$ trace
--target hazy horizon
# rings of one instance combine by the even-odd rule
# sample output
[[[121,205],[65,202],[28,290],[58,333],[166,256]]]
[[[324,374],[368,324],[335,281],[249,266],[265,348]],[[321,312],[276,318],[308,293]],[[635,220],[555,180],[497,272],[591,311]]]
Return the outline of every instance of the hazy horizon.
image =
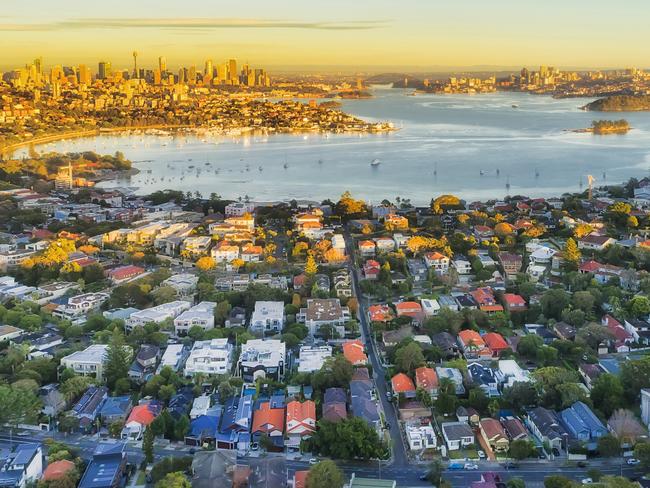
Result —
[[[331,0],[325,4],[293,0],[278,1],[250,0],[246,3],[221,5],[192,0],[180,3],[169,0],[113,1],[109,3],[91,3],[80,0],[67,0],[51,8],[51,3],[44,0],[5,0],[0,18],[0,66],[5,69],[21,66],[39,56],[44,56],[45,66],[86,64],[96,69],[97,61],[108,60],[117,68],[131,68],[131,51],[138,50],[140,66],[155,67],[159,56],[165,56],[170,68],[195,64],[201,70],[206,59],[219,63],[229,57],[277,71],[309,70],[360,71],[423,71],[493,70],[506,71],[544,65],[582,69],[642,67],[650,63],[647,55],[650,33],[646,26],[650,4],[637,0],[622,2],[612,9],[611,3],[599,0],[548,1],[543,4],[525,4],[511,0],[488,1],[472,0],[456,4],[403,0],[398,6],[386,0],[352,2]]]

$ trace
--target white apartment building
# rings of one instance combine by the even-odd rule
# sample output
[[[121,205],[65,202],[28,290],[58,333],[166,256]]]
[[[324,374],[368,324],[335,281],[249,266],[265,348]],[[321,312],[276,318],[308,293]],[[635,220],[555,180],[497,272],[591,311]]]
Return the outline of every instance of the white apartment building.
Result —
[[[438,315],[440,311],[441,307],[439,303],[436,299],[421,299],[420,302],[425,316],[429,317]]]
[[[182,367],[187,355],[187,350],[183,344],[169,344],[165,350],[161,358],[160,363],[157,369],[158,374],[164,367],[168,367],[177,372]]]
[[[200,327],[204,330],[208,330],[214,328],[214,310],[217,304],[215,302],[203,301],[186,311],[182,313],[174,319],[175,334],[181,336],[187,335],[190,328],[196,326]]]
[[[163,281],[161,285],[173,287],[179,297],[184,297],[192,295],[196,290],[199,279],[199,277],[195,275],[187,273],[183,273],[179,274],[176,274]]]
[[[240,217],[246,214],[252,214],[255,209],[255,204],[250,202],[234,202],[226,205],[224,212],[226,217]]]
[[[198,256],[207,253],[208,250],[213,239],[209,236],[193,236],[191,237],[185,237],[181,245],[181,250],[186,252],[193,256]]]
[[[308,327],[309,331],[312,336],[316,334],[322,325],[332,325],[336,327],[341,327],[350,320],[351,315],[348,307],[342,307],[339,299],[332,299],[308,299],[306,308],[301,308],[297,318],[298,322],[303,323]]]
[[[222,243],[221,245],[215,247],[211,250],[211,254],[216,263],[225,262],[230,262],[240,257],[240,250],[239,246]]]
[[[265,378],[269,377],[279,381],[284,377],[284,369],[286,357],[286,347],[285,343],[279,340],[271,339],[252,339],[242,344],[236,373],[246,381],[254,381],[259,377]]]
[[[111,297],[106,293],[87,293],[69,298],[67,303],[64,305],[60,305],[53,311],[53,315],[63,319],[72,320],[81,318],[93,311],[98,310],[101,305]]]
[[[191,308],[191,302],[181,300],[177,300],[163,304],[131,314],[129,318],[125,321],[125,325],[128,330],[132,330],[135,326],[143,326],[148,323],[160,323],[167,319],[174,319],[183,312]]]
[[[283,329],[285,324],[284,303],[279,301],[259,301],[255,303],[255,308],[251,318],[250,326],[250,330],[255,333],[263,333],[271,331],[275,332],[279,332]]]
[[[61,359],[61,366],[64,368],[70,368],[77,374],[85,376],[91,376],[103,382],[104,375],[104,365],[107,358],[107,354],[108,346],[103,344],[96,344],[88,347],[82,351],[77,351]]]
[[[25,260],[37,251],[25,249],[20,249],[18,250],[13,250],[2,252],[0,254],[0,272],[6,272],[11,269],[15,268],[21,265]]]
[[[185,376],[192,376],[198,373],[219,375],[229,373],[232,365],[231,361],[232,359],[233,347],[226,338],[195,342],[186,362],[184,372]]]
[[[323,346],[301,346],[299,356],[298,372],[303,373],[311,373],[320,370],[326,359],[332,356],[332,347],[327,345]]]

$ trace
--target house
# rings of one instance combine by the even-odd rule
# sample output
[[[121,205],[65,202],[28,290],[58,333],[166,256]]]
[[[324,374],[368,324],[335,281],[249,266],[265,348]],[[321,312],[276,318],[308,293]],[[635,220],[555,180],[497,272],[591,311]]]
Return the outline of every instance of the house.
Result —
[[[329,388],[325,390],[323,399],[322,414],[322,419],[332,422],[337,422],[347,418],[347,396],[345,391],[341,388]]]
[[[208,444],[213,445],[216,440],[219,427],[219,423],[221,419],[221,410],[216,410],[193,418],[190,423],[190,429],[185,438],[185,444],[191,446],[201,446],[204,444]]]
[[[406,398],[414,398],[416,393],[416,388],[413,382],[405,373],[399,373],[392,377],[391,381],[391,385],[394,395],[402,395]]]
[[[353,296],[353,291],[352,287],[351,278],[349,274],[346,270],[343,269],[338,271],[333,275],[334,289],[338,298],[351,297]]]
[[[284,376],[286,352],[286,347],[284,342],[274,339],[250,339],[246,343],[241,345],[241,351],[236,370],[237,374],[242,377],[245,381],[255,381],[258,377],[265,378],[272,378],[280,382]]]
[[[131,397],[128,394],[123,396],[107,397],[104,402],[99,412],[99,417],[100,415],[103,424],[107,426],[114,422],[123,421],[126,419],[132,407]]]
[[[525,300],[522,296],[512,293],[505,293],[502,298],[505,309],[510,313],[523,312],[527,310],[527,305]]]
[[[578,368],[579,373],[588,389],[591,390],[595,381],[603,374],[607,372],[603,367],[598,364],[581,363]]]
[[[461,255],[457,255],[452,262],[452,266],[456,271],[458,275],[470,275],[472,271],[471,263],[468,259]]]
[[[452,335],[447,332],[441,332],[435,334],[431,336],[432,344],[440,349],[443,353],[443,357],[448,359],[459,356],[460,352],[460,349],[457,342]]]
[[[396,313],[398,317],[409,317],[416,323],[422,322],[424,316],[421,305],[417,302],[413,301],[404,301],[395,304]]]
[[[472,382],[482,390],[483,390],[487,397],[496,397],[501,395],[498,389],[498,384],[494,370],[479,363],[472,363],[467,366],[469,376]]]
[[[145,273],[145,269],[141,267],[132,265],[127,265],[111,269],[106,272],[107,277],[116,285],[130,281],[136,278]]]
[[[560,412],[560,419],[563,425],[572,437],[580,441],[592,441],[608,434],[608,430],[588,406],[582,402],[578,401],[568,408]]]
[[[498,255],[498,260],[505,274],[508,279],[514,279],[520,271],[522,267],[523,260],[521,256],[517,254],[504,252],[500,252]]]
[[[127,419],[124,427],[121,433],[121,438],[128,440],[140,440],[146,427],[150,425],[161,412],[163,405],[156,401],[152,400],[150,401],[145,401],[134,407],[131,411]]]
[[[555,412],[540,406],[532,409],[528,411],[525,420],[526,425],[537,439],[539,442],[546,443],[552,448],[561,449],[566,448],[568,440],[569,434],[563,426]]]
[[[375,255],[376,246],[374,242],[370,240],[364,240],[359,242],[358,247],[359,251],[362,256],[371,256]]]
[[[174,274],[160,284],[163,286],[169,286],[174,289],[179,297],[188,297],[194,294],[196,290],[199,278],[197,275],[186,273],[182,273],[178,274]]]
[[[189,386],[182,387],[173,394],[168,403],[167,408],[173,419],[177,421],[182,417],[186,417],[188,414],[194,399],[193,387]]]
[[[364,263],[363,268],[363,275],[365,279],[370,280],[376,280],[381,272],[381,266],[379,262],[373,259],[369,259]]]
[[[406,217],[392,213],[391,213],[384,216],[384,225],[387,230],[404,230],[408,229],[409,225],[408,219]]]
[[[67,403],[65,397],[61,392],[58,384],[48,384],[39,388],[38,395],[43,405],[42,413],[50,417],[57,417],[66,407]]]
[[[558,251],[549,247],[542,245],[540,245],[530,253],[529,257],[529,261],[534,264],[541,265],[546,265],[550,263],[554,255],[558,253]]]
[[[104,366],[107,359],[107,354],[108,346],[101,344],[94,344],[81,351],[77,351],[61,359],[61,368],[71,368],[77,374],[85,376],[90,376],[103,382],[104,374]]]
[[[117,488],[121,486],[123,477],[126,475],[127,463],[127,456],[124,443],[100,443],[96,447],[92,457],[79,483],[78,488]]]
[[[436,439],[436,435],[430,422],[423,424],[419,422],[412,423],[406,423],[404,427],[407,442],[410,450],[435,449],[437,445]]]
[[[483,335],[482,338],[485,343],[487,347],[490,351],[493,358],[498,358],[505,351],[510,349],[510,347],[501,334],[494,332],[490,332]]]
[[[197,418],[208,414],[210,410],[211,401],[211,397],[206,394],[197,397],[193,400],[192,407],[189,414],[190,419],[192,420]]]
[[[492,355],[491,351],[488,349],[483,339],[478,332],[469,329],[467,330],[463,330],[458,333],[458,342],[463,353],[466,359],[490,358]]]
[[[42,480],[46,482],[60,479],[65,477],[67,474],[76,469],[75,463],[71,461],[63,459],[49,464],[43,473]]]
[[[192,327],[198,327],[205,331],[214,328],[214,311],[217,305],[215,302],[203,301],[189,309],[182,312],[181,314],[174,318],[174,327],[176,335],[181,336],[186,336]]]
[[[315,345],[311,346],[307,345],[300,346],[298,366],[298,373],[312,373],[321,369],[327,358],[332,357],[332,347],[328,345],[319,346]]]
[[[25,332],[21,329],[10,325],[0,325],[0,343],[7,342],[5,341],[10,341],[17,338]]]
[[[460,311],[460,306],[457,300],[453,296],[449,295],[440,295],[437,300],[441,307],[442,308],[446,308],[452,311]]]
[[[351,317],[349,308],[341,306],[339,298],[321,299],[312,299],[307,300],[307,308],[301,308],[297,318],[297,322],[305,324],[308,328],[311,336],[315,336],[320,327],[324,325],[331,325],[339,328],[343,328],[344,324],[349,321]]]
[[[236,449],[242,451],[250,449],[250,430],[252,425],[253,399],[253,395],[244,393],[239,397],[231,397],[225,401],[221,419],[216,436],[216,449]]]
[[[367,368],[356,368],[353,374],[353,378],[350,384],[351,409],[353,415],[363,419],[371,426],[377,430],[379,429],[381,420],[375,399],[374,401],[373,392],[374,388],[373,383],[370,379]]]
[[[561,321],[553,324],[553,330],[557,336],[561,339],[569,341],[574,341],[576,334],[576,329],[571,325]]]
[[[222,241],[216,246],[212,248],[211,253],[212,257],[216,263],[220,263],[224,262],[228,263],[240,257],[240,247],[236,245],[231,244],[227,241]]]
[[[294,400],[288,403],[286,407],[286,428],[287,440],[286,444],[288,448],[298,449],[302,439],[310,437],[316,430],[316,407],[314,401],[307,400],[302,403]]]
[[[633,336],[628,332],[624,326],[610,315],[606,314],[602,319],[601,323],[608,328],[609,332],[614,336],[613,347],[618,352],[629,352],[629,344],[634,342]]]
[[[172,371],[177,372],[182,368],[189,352],[188,348],[182,344],[168,344],[161,358],[157,371],[159,373],[163,368],[168,367],[172,369]]]
[[[345,341],[342,346],[344,358],[354,366],[364,365],[368,363],[368,358],[365,352],[363,343],[358,339],[354,340]]]
[[[455,414],[458,421],[461,422],[467,423],[473,426],[477,426],[480,420],[480,416],[478,412],[472,407],[467,407],[459,406],[456,410]]]
[[[166,320],[172,320],[179,316],[184,311],[189,310],[192,306],[191,302],[182,300],[175,300],[133,313],[125,322],[125,327],[130,331],[137,326],[142,327],[147,324],[152,323],[160,324]]]
[[[441,307],[439,303],[436,299],[420,299],[421,305],[425,317],[437,316],[440,311]]]
[[[443,422],[441,425],[442,434],[449,451],[459,450],[475,443],[475,439],[474,432],[468,424],[463,422]]]
[[[507,417],[501,419],[501,423],[510,441],[519,440],[524,440],[528,439],[528,433],[524,425],[521,420],[515,417]]]
[[[128,372],[129,379],[140,383],[149,379],[155,372],[159,357],[160,357],[160,349],[158,346],[143,344],[140,348]]]
[[[413,331],[412,327],[408,326],[404,326],[396,330],[389,330],[382,332],[382,341],[385,348],[391,348],[396,346],[402,341],[408,337],[413,336]]]
[[[184,374],[188,377],[199,373],[209,375],[221,375],[229,373],[232,367],[233,347],[227,338],[200,341],[195,341],[185,364]]]
[[[370,322],[390,322],[393,318],[393,313],[391,309],[388,305],[384,304],[376,304],[368,307],[368,314]]]
[[[455,385],[456,389],[455,388],[456,395],[463,395],[465,392],[465,388],[463,384],[463,376],[461,372],[457,368],[441,367],[436,367],[435,370],[437,374],[439,379],[446,378],[452,381]]]
[[[57,317],[66,320],[77,321],[82,320],[88,314],[99,309],[102,304],[109,299],[109,294],[105,293],[88,293],[68,298],[66,302],[56,307],[52,314]]]
[[[433,398],[437,397],[439,384],[438,377],[434,369],[427,367],[420,367],[415,370],[416,388],[419,388],[427,392]]]
[[[499,360],[497,369],[495,373],[497,379],[504,389],[512,386],[518,382],[527,382],[531,381],[530,373],[526,370],[520,367],[515,360]]]
[[[479,431],[481,436],[494,452],[506,452],[509,448],[509,440],[503,427],[498,420],[491,418],[486,418],[479,421]]]
[[[423,258],[426,266],[431,270],[438,276],[446,275],[449,270],[450,262],[450,258],[439,252],[429,252],[424,254]]]
[[[270,402],[266,401],[259,404],[258,408],[253,413],[253,422],[251,430],[252,441],[254,445],[260,442],[263,435],[268,437],[275,448],[283,448],[284,420],[284,408],[272,408]]]
[[[383,253],[394,251],[396,245],[394,240],[390,237],[379,237],[375,239],[376,252]]]
[[[616,240],[610,237],[602,235],[590,234],[578,240],[578,248],[581,249],[597,251],[604,251],[607,247],[616,243]]]
[[[482,287],[475,290],[470,292],[470,293],[478,305],[480,310],[488,314],[492,314],[498,312],[503,312],[504,308],[497,301],[491,288],[487,287]]]
[[[100,410],[104,402],[108,395],[108,389],[105,387],[90,386],[84,393],[77,403],[72,407],[72,414],[79,422],[79,428],[82,432],[89,433],[96,427],[96,421],[99,416]]]
[[[19,444],[13,452],[9,450],[3,449],[0,453],[0,487],[24,488],[29,485],[35,484],[41,478],[43,471],[43,457],[42,446],[35,444]]]
[[[269,332],[274,333],[281,332],[285,325],[284,302],[280,301],[257,301],[250,322],[250,331],[257,334],[264,334]]]

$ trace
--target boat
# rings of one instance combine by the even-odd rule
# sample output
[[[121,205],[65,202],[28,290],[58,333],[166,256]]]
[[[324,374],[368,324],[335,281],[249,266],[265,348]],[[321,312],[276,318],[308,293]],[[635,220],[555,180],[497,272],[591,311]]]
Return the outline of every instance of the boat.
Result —
[[[376,167],[380,165],[381,163],[382,162],[378,159],[373,159],[370,164],[371,167]]]
[[[480,176],[484,176],[485,173],[484,170],[480,170]]]
[[[258,169],[260,172],[264,170],[263,169],[262,166],[259,166]]]
[[[318,164],[323,164],[323,160],[321,159],[319,159],[318,162]]]
[[[288,168],[288,164],[286,163],[284,163],[283,168],[286,169]]]
[[[517,104],[512,104],[511,108],[512,107],[514,109],[519,108],[519,105]]]
[[[536,169],[535,170],[535,176],[537,179],[540,175],[539,171]]]

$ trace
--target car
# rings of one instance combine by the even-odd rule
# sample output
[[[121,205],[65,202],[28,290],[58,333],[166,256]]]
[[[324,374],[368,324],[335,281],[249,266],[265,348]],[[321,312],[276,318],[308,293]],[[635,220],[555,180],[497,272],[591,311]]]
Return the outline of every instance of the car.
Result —
[[[309,460],[309,464],[311,465],[315,465],[319,463],[317,462],[319,462],[317,458],[312,458]]]
[[[430,472],[425,472],[421,474],[420,474],[418,478],[420,482],[421,481],[428,481],[429,473]]]
[[[592,484],[593,482],[592,478],[585,478],[581,480],[581,484],[585,485]]]
[[[485,451],[479,450],[477,452],[479,459],[485,459],[486,457]]]
[[[578,467],[583,468],[587,467],[588,465],[589,464],[585,461],[579,461],[577,464]]]
[[[464,469],[464,465],[460,463],[450,463],[448,467],[449,470],[460,470]]]
[[[392,393],[389,390],[388,392],[387,390],[386,395],[388,401],[392,401],[393,399]]]
[[[505,462],[507,463],[504,463],[503,467],[508,470],[509,469],[518,469],[519,467],[519,465],[515,463],[509,462]]]
[[[465,464],[464,465],[464,469],[467,470],[478,470],[478,466],[477,464],[467,463]]]
[[[640,464],[640,461],[638,459],[634,458],[631,458],[627,460],[627,464],[632,466]]]

